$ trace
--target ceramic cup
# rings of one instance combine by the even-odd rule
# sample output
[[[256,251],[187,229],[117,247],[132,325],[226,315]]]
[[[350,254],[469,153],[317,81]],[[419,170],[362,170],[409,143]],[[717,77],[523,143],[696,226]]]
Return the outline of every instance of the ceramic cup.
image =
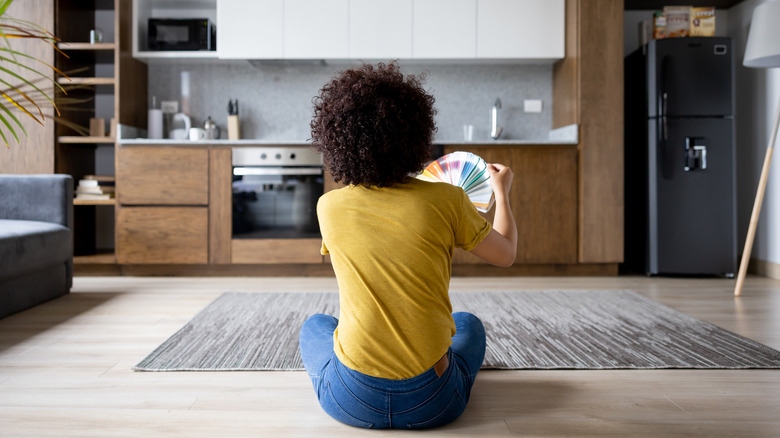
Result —
[[[205,140],[206,138],[206,132],[204,129],[200,128],[190,128],[189,133],[189,139],[193,141],[198,141]]]

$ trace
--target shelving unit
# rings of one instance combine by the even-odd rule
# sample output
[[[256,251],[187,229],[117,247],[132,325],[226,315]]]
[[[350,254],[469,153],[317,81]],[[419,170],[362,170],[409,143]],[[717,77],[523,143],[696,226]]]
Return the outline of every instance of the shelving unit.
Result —
[[[116,48],[116,43],[107,43],[103,42],[93,43],[71,42],[61,42],[57,44],[58,48],[64,51],[74,51],[78,50],[93,51],[97,51],[101,50],[112,51]]]
[[[63,144],[115,144],[115,138],[111,137],[103,137],[81,136],[59,136],[58,141]]]
[[[94,206],[101,205],[112,205],[110,206],[116,205],[115,197],[111,199],[103,200],[91,200],[73,199],[74,206],[85,206],[90,205]]]
[[[81,78],[77,77],[69,78],[61,77],[57,79],[58,84],[87,85],[115,85],[115,78],[90,77]]]
[[[55,0],[55,33],[61,41],[56,47],[66,54],[55,53],[55,66],[67,76],[58,76],[56,81],[66,89],[67,95],[60,93],[55,96],[61,115],[56,124],[55,171],[72,175],[76,184],[87,175],[111,175],[115,174],[116,141],[115,137],[84,135],[89,132],[90,118],[99,118],[107,121],[106,132],[110,132],[111,121],[141,128],[145,128],[145,120],[140,120],[146,106],[146,66],[130,57],[130,14],[133,2],[129,0]],[[74,199],[74,263],[101,264],[115,264],[115,222],[117,205],[115,199],[101,200]],[[94,29],[101,29],[104,41],[89,43],[90,32]],[[120,105],[125,96],[126,105]]]

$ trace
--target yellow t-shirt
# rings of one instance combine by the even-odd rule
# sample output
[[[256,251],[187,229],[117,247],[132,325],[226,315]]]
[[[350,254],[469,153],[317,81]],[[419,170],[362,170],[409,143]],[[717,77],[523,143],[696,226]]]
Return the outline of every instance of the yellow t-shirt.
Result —
[[[435,183],[411,179],[404,183],[383,188],[359,186],[349,186],[326,193],[318,202],[317,211],[323,239],[322,254],[330,254],[340,293],[340,312],[338,326],[334,334],[334,350],[340,361],[352,369],[371,376],[392,379],[403,379],[417,376],[433,366],[449,348],[455,329],[448,293],[452,257],[455,246],[470,251],[487,236],[491,229],[490,223],[480,216],[462,189],[445,183]]]

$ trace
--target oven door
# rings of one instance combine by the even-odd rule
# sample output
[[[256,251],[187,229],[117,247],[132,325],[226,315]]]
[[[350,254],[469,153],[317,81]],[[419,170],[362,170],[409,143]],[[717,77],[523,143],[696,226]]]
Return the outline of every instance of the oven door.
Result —
[[[234,239],[264,239],[321,238],[316,213],[316,205],[319,198],[323,193],[323,172],[321,166],[297,167],[244,166],[233,167],[232,220],[232,234]]]

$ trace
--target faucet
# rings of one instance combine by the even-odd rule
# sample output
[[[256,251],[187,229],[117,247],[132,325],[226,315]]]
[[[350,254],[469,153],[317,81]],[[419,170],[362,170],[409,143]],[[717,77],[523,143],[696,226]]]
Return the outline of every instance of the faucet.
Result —
[[[491,132],[490,134],[493,139],[498,139],[503,131],[503,128],[498,126],[498,110],[502,108],[502,104],[500,98],[497,98],[495,101],[491,111]]]

